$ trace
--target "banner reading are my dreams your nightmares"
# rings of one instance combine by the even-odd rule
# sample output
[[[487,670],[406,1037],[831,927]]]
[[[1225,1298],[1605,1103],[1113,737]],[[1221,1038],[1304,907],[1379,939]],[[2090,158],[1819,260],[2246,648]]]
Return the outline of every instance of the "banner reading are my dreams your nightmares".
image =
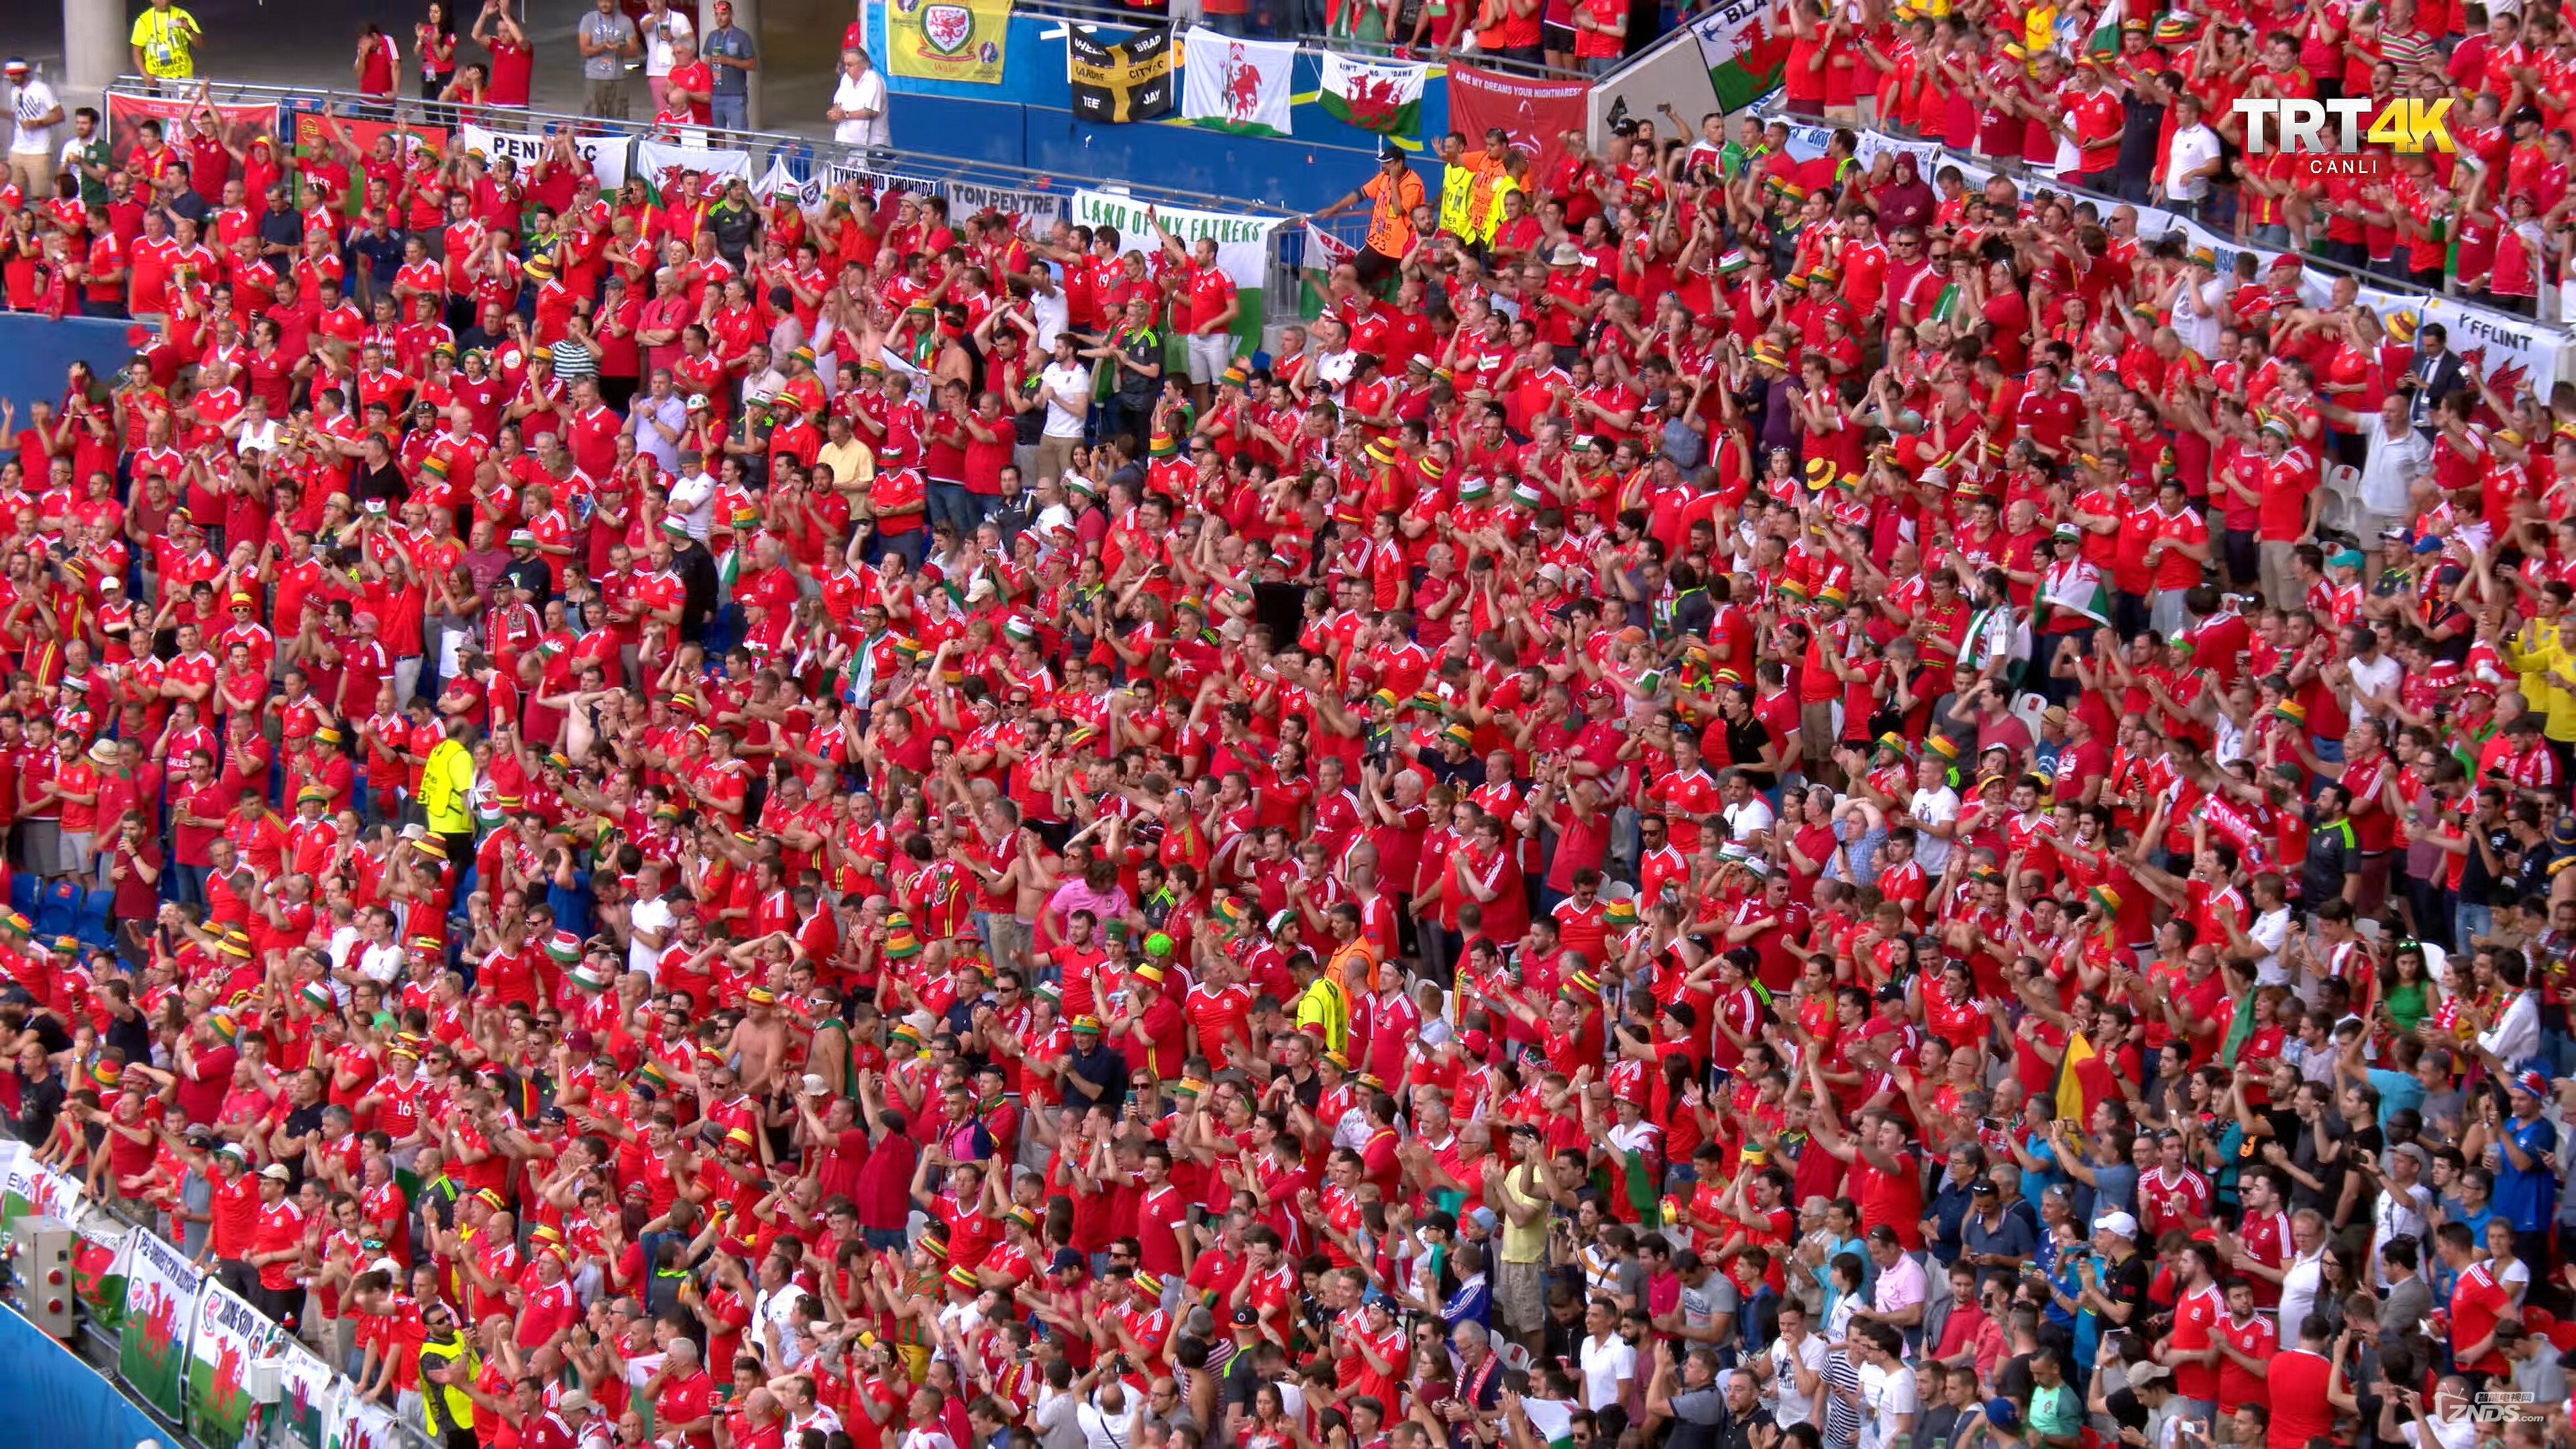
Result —
[[[141,97],[111,92],[106,97],[110,157],[122,163],[137,142],[143,120],[158,120],[170,145],[182,146],[189,132],[186,121],[210,108],[217,117],[220,137],[230,146],[246,149],[255,138],[274,135],[279,109],[273,104],[227,104],[201,105],[192,97]]]

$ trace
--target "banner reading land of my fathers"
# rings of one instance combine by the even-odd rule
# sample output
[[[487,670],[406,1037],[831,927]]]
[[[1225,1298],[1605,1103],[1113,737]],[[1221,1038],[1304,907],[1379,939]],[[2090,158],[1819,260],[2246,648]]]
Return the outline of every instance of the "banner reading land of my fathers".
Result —
[[[1157,221],[1187,248],[1203,237],[1215,241],[1218,267],[1236,284],[1239,314],[1233,328],[1240,353],[1248,354],[1259,347],[1271,231],[1280,223],[1277,218],[1155,207],[1141,199],[1112,192],[1086,190],[1075,193],[1070,219],[1077,226],[1116,228],[1122,251],[1154,256],[1162,245],[1153,223]]]

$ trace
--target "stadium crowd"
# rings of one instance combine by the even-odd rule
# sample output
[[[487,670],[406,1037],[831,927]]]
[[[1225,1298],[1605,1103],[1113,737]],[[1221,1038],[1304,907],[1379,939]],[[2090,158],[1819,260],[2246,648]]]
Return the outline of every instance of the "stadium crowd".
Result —
[[[446,1449],[1625,1449],[2568,1444],[2570,959],[2576,940],[2576,403],[2357,304],[2353,277],[2234,266],[2009,170],[1973,192],[1904,158],[1794,160],[1762,126],[1629,131],[1541,166],[1500,138],[1448,137],[1432,187],[1395,152],[1346,200],[1369,239],[1317,282],[1321,315],[1260,350],[1211,244],[1121,236],[840,185],[813,210],[727,181],[602,190],[569,143],[524,171],[464,151],[226,143],[210,115],[114,153],[85,111],[50,194],[0,193],[0,280],[12,311],[132,319],[128,365],[0,406],[0,789],[16,910],[0,920],[0,1103],[19,1136],[295,1330]],[[2128,20],[2055,102],[2037,11],[1798,21],[1787,100],[1832,116],[1892,57],[1897,118],[1958,120],[1967,62],[2020,156],[2071,130],[2082,178],[2134,184],[2150,72],[2198,86],[2436,91],[2513,141],[2405,167],[2414,200],[2275,195],[2261,168],[2147,180],[2155,198],[2379,260],[2378,215],[2412,279],[2511,302],[2499,237],[2537,223],[2536,276],[2566,215],[2565,25],[2552,11],[2316,4]]]

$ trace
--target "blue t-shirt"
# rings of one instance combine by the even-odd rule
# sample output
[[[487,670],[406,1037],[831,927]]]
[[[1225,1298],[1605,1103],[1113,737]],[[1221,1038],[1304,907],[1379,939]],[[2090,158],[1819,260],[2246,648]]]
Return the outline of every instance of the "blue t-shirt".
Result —
[[[2504,1128],[2515,1144],[2531,1160],[2528,1168],[2517,1168],[2510,1154],[2501,1151],[2491,1200],[2496,1214],[2507,1219],[2518,1233],[2538,1232],[2552,1221],[2556,1202],[2557,1177],[2553,1160],[2558,1147],[2557,1128],[2545,1117],[2536,1117],[2527,1122],[2508,1118]]]
[[[549,884],[546,899],[557,927],[579,939],[588,939],[595,932],[594,901],[590,887],[591,873],[576,869],[571,874],[571,886],[567,888]]]
[[[2376,1123],[2384,1132],[2395,1113],[2405,1110],[2419,1110],[2425,1098],[2424,1086],[2413,1074],[2383,1069],[2373,1069],[2367,1072],[2367,1081],[2380,1095]]]

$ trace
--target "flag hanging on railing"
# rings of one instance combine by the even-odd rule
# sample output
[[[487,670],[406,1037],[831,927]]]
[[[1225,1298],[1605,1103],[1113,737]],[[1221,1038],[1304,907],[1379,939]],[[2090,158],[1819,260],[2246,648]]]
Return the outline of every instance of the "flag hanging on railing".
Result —
[[[1533,157],[1532,175],[1544,176],[1561,154],[1566,136],[1582,134],[1586,127],[1588,83],[1526,77],[1457,63],[1449,66],[1447,87],[1451,129],[1479,139],[1490,129],[1502,129],[1513,147]]]
[[[1778,85],[1788,51],[1787,27],[1776,19],[1770,0],[1734,0],[1693,18],[1689,25],[1710,77],[1718,110],[1738,110]],[[1695,125],[1699,117],[1686,114],[1685,120]]]
[[[1101,27],[1067,26],[1069,79],[1072,111],[1077,118],[1096,123],[1122,123],[1155,119],[1170,113],[1174,101],[1171,78],[1173,34],[1168,24],[1141,27],[1123,34]]]
[[[133,1235],[126,1266],[126,1295],[119,1341],[118,1377],[157,1414],[176,1423],[184,1412],[183,1387],[202,1275],[179,1250],[153,1234],[137,1230]]]
[[[1155,222],[1188,248],[1203,237],[1215,243],[1217,267],[1236,285],[1239,308],[1235,329],[1240,351],[1247,354],[1259,347],[1272,230],[1280,224],[1279,218],[1153,206],[1145,199],[1108,191],[1085,190],[1074,193],[1069,218],[1076,226],[1115,227],[1124,250],[1153,257],[1161,248]]]
[[[1293,42],[1266,42],[1230,37],[1210,29],[1194,27],[1186,35],[1181,60],[1183,71],[1183,117],[1196,124],[1246,135],[1284,137],[1291,134],[1291,99],[1294,64],[1298,46]]]
[[[183,1393],[194,1438],[209,1449],[231,1449],[244,1443],[261,1423],[261,1406],[253,1397],[247,1380],[251,1364],[269,1354],[282,1332],[278,1325],[242,1298],[211,1280],[202,1283],[187,1358],[187,1373]]]
[[[1321,103],[1326,112],[1354,127],[1382,134],[1410,135],[1418,129],[1420,104],[1428,75],[1428,65],[1370,62],[1326,51],[1321,57]]]
[[[1002,82],[1011,0],[892,0],[885,6],[889,73],[898,77],[993,85]]]

